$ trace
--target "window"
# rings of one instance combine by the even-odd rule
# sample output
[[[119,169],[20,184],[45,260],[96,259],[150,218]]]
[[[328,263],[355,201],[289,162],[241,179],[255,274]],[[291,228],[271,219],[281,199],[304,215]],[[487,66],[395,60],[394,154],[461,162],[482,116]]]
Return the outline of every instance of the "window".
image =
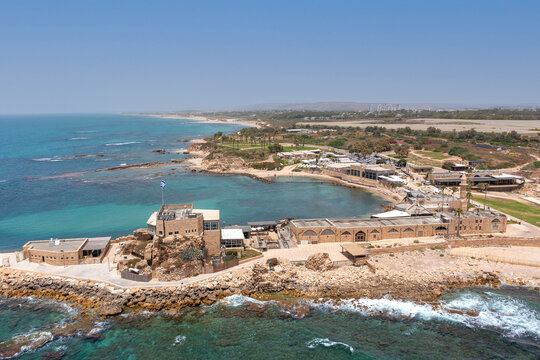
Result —
[[[213,230],[217,230],[218,228],[218,222],[212,222],[211,225],[211,229]]]
[[[161,231],[159,231],[159,235],[162,235],[164,233]]]
[[[179,234],[179,231],[175,231],[174,234]]]
[[[406,232],[413,232],[413,229],[409,228],[407,228],[403,231]]]
[[[389,230],[389,233],[396,233],[399,231],[394,228],[393,228]]]
[[[204,230],[210,230],[210,223],[206,222],[204,222]]]
[[[170,232],[169,231],[168,235],[172,235],[174,233]]]
[[[320,234],[323,235],[335,235],[335,234],[332,230],[328,229],[326,229]]]
[[[493,225],[492,228],[492,230],[497,231],[498,229],[498,225]]]
[[[371,234],[377,234],[380,233],[376,230],[373,230],[372,229]]]

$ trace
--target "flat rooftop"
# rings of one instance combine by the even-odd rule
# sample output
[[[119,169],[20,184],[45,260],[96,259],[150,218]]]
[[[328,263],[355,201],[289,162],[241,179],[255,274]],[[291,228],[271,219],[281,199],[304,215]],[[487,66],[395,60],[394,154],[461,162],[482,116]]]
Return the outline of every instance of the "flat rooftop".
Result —
[[[461,219],[476,218],[491,218],[504,217],[505,215],[495,212],[487,210],[476,210],[472,211],[464,211],[460,216]],[[442,216],[449,219],[457,219],[458,217],[457,215],[452,212],[442,212]]]
[[[208,209],[193,209],[192,212],[196,214],[202,214],[204,220],[207,221],[219,221],[220,219],[220,210]]]
[[[291,222],[298,228],[327,227],[345,228],[356,227],[373,227],[396,226],[410,225],[412,226],[417,225],[440,224],[442,223],[441,219],[437,217],[413,217],[401,218],[397,217],[395,218],[373,219],[335,219],[331,220],[327,219],[293,220]]]
[[[44,240],[30,241],[24,245],[27,246],[31,246],[31,249],[39,250],[43,251],[66,252],[78,251],[89,238],[74,238],[72,239],[62,239]]]
[[[102,250],[106,248],[109,243],[111,239],[110,235],[109,237],[102,237],[88,238],[88,240],[85,245],[84,244],[83,250],[91,251],[96,250]]]
[[[354,243],[343,243],[345,244],[341,244],[342,249],[349,253],[350,254],[354,257],[366,256],[370,253],[364,248]]]

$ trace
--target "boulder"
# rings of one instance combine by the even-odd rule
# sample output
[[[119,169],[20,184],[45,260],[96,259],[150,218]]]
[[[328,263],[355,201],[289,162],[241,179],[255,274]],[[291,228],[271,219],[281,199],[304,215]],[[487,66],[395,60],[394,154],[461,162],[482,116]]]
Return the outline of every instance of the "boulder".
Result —
[[[142,228],[140,229],[138,229],[133,232],[133,236],[136,240],[143,241],[147,241],[152,240],[153,236],[154,235],[149,234],[147,230],[148,229]]]
[[[123,312],[123,307],[121,303],[116,302],[112,302],[110,303],[102,304],[102,305],[98,307],[97,311],[100,315],[104,316],[108,316],[117,315]]]
[[[331,261],[328,253],[317,253],[309,256],[305,264],[305,268],[312,270],[322,272],[330,270],[333,268],[333,262]]]

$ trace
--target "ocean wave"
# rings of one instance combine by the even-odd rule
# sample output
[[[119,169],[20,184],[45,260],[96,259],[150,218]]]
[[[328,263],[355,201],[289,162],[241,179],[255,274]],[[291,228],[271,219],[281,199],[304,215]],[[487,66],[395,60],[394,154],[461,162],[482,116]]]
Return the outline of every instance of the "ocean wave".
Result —
[[[58,162],[63,161],[63,159],[58,157],[46,157],[44,158],[40,158],[32,159],[33,161],[44,162]]]
[[[186,340],[186,336],[184,335],[179,335],[175,337],[175,340],[173,346],[182,346],[184,345]]]
[[[74,138],[70,138],[67,140],[71,141],[86,140],[93,139],[90,137],[72,137]]]
[[[306,343],[306,347],[311,348],[309,349],[314,349],[319,346],[330,347],[339,346],[347,348],[351,353],[354,353],[354,348],[351,346],[345,343],[332,341],[327,338],[316,338],[311,340]]]
[[[132,144],[140,143],[142,142],[136,141],[129,141],[127,142],[110,143],[104,144],[107,146],[120,146]]]
[[[269,302],[259,300],[245,296],[237,294],[222,298],[218,303],[229,306],[234,307],[242,306],[246,303],[247,303],[265,304]]]
[[[521,300],[503,295],[488,292],[484,294],[470,293],[463,293],[456,298],[448,301],[442,301],[438,305],[422,304],[406,301],[386,299],[346,299],[338,301],[308,302],[312,307],[330,311],[347,311],[359,313],[365,316],[380,315],[396,318],[408,317],[426,320],[439,320],[456,322],[472,328],[479,328],[497,331],[508,337],[532,337],[540,340],[540,313]]]
[[[54,339],[54,335],[49,331],[40,331],[42,330],[35,331],[33,330],[27,333],[13,338],[3,343],[0,343],[0,358],[11,358],[19,356],[26,352],[33,351],[43,346],[48,343]]]

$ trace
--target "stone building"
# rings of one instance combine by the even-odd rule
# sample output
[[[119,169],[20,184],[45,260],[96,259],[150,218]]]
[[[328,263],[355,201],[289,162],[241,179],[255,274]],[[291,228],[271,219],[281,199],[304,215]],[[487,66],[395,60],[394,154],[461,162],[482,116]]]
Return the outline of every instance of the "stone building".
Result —
[[[471,183],[471,187],[476,187],[481,184],[488,183],[490,191],[510,191],[518,189],[523,186],[525,181],[522,177],[506,174],[499,171],[482,170],[478,170],[466,175],[466,180]],[[463,172],[455,171],[442,170],[430,173],[427,178],[436,186],[446,185],[446,187],[455,186],[459,186],[462,180]]]
[[[194,209],[192,204],[167,204],[162,206],[158,212],[153,212],[147,222],[148,232],[153,235],[164,238],[170,237],[193,236],[202,236],[204,241],[204,245],[209,255],[219,254],[220,250],[221,234],[220,215],[219,210]]]
[[[82,263],[89,262],[93,263],[102,261],[108,250],[110,245],[110,237],[98,237],[94,238],[52,239],[48,240],[29,241],[23,247],[23,258],[36,263],[45,263],[58,266],[67,265],[76,265]]]
[[[485,234],[506,232],[506,217],[500,213],[484,210],[475,210],[462,213],[459,217],[450,212],[445,212],[428,216],[418,216],[391,218],[354,219],[323,219],[291,220],[290,225],[291,236],[298,244],[314,244],[326,242],[359,242],[392,239],[423,237],[442,235],[456,235],[460,226],[459,234]]]

